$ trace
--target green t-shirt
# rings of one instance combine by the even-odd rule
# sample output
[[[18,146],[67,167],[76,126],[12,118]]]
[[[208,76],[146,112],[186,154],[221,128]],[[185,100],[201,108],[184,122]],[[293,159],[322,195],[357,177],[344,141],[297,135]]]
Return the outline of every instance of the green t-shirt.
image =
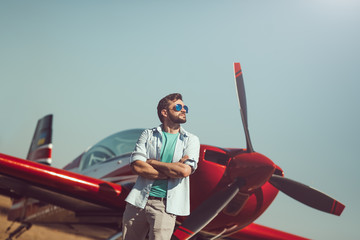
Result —
[[[173,158],[174,152],[179,133],[175,134],[168,133],[163,131],[162,135],[163,139],[163,143],[160,158],[161,156],[161,162],[171,163]],[[159,197],[163,198],[166,197],[168,180],[158,179],[159,180],[155,180],[153,184],[150,192],[150,196]]]

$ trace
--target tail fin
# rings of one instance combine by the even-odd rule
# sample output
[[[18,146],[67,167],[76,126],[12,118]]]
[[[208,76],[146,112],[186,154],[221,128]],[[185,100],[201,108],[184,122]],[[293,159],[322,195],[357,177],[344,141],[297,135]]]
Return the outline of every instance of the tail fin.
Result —
[[[36,162],[48,165],[50,165],[52,160],[51,158],[52,150],[52,125],[53,115],[51,114],[44,117],[39,120],[38,121],[36,128],[30,147],[27,157],[27,159]]]

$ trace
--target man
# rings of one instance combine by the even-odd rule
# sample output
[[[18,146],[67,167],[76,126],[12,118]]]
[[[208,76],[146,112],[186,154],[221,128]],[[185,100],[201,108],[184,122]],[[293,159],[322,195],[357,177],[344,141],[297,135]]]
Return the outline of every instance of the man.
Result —
[[[170,240],[175,224],[176,216],[185,216],[190,214],[190,206],[189,175],[195,171],[198,162],[200,145],[198,137],[184,130],[180,125],[186,122],[186,114],[189,108],[183,103],[181,94],[175,93],[167,96],[160,100],[157,107],[158,117],[162,123],[159,127],[145,130],[140,136],[130,160],[132,170],[139,175],[137,180],[133,188],[126,199],[127,205],[123,217],[123,240],[142,240],[148,235],[150,240]]]

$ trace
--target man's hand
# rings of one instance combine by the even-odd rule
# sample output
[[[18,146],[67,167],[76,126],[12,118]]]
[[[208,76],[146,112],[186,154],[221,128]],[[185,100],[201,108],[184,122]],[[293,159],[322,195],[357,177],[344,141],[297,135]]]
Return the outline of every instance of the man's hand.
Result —
[[[188,159],[189,159],[188,155],[186,155],[182,158],[181,158],[179,162],[182,163],[183,163]]]

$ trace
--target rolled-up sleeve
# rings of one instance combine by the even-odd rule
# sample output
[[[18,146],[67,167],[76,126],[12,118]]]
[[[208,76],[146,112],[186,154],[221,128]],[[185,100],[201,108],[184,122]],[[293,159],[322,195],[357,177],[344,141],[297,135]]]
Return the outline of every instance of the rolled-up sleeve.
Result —
[[[190,134],[184,151],[184,155],[187,155],[189,158],[184,163],[192,167],[192,174],[197,168],[199,158],[200,148],[200,142],[198,137],[194,135]]]
[[[146,143],[146,142],[148,138],[148,130],[144,130],[140,136],[135,146],[135,148],[131,155],[130,159],[130,163],[134,162],[134,161],[138,160],[146,162],[148,158],[147,156]]]

